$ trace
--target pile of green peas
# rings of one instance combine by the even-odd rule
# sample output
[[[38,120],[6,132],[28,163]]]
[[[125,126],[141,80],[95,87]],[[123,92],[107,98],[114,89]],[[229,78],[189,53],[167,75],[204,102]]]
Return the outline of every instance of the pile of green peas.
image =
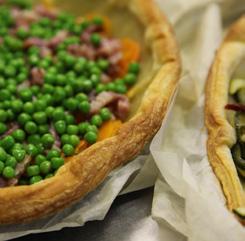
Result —
[[[100,59],[92,61],[82,57],[73,56],[67,51],[67,47],[72,44],[80,44],[80,34],[91,25],[103,26],[103,20],[97,16],[90,20],[85,20],[81,23],[77,23],[75,17],[66,13],[60,13],[55,20],[43,17],[31,24],[28,30],[21,27],[17,29],[16,34],[12,34],[10,30],[16,26],[10,14],[11,4],[17,5],[24,9],[31,7],[24,1],[12,0],[10,5],[0,5],[0,35],[2,39],[0,46],[0,133],[0,175],[7,180],[17,177],[16,170],[21,163],[29,156],[33,159],[27,167],[24,174],[18,177],[20,185],[36,183],[46,178],[52,177],[65,162],[64,157],[74,155],[77,146],[82,138],[90,144],[97,142],[98,131],[101,125],[112,118],[112,112],[104,106],[97,114],[90,116],[90,103],[88,95],[93,91],[98,94],[104,91],[112,91],[123,95],[136,82],[140,67],[137,62],[129,64],[128,73],[122,78],[106,84],[101,84],[101,74],[107,71],[109,64],[108,59]],[[60,44],[56,48],[53,56],[41,57],[39,47],[34,46],[24,49],[24,41],[30,37],[36,37],[44,39],[52,38],[58,31],[66,29],[71,34]],[[44,70],[44,81],[42,85],[35,84],[25,87],[25,83],[30,79],[30,73],[33,68],[38,68]],[[91,43],[95,48],[100,45],[102,36],[97,32],[91,35]],[[76,113],[83,117],[83,121],[77,121]],[[60,148],[55,145],[57,141],[61,143]],[[8,134],[6,134],[12,126],[13,130]]]

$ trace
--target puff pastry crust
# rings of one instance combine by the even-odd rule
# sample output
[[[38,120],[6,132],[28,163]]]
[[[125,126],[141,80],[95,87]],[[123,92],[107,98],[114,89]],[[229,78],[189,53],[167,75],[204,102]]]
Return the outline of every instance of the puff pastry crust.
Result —
[[[19,186],[0,189],[0,223],[13,223],[24,222],[52,214],[64,208],[87,194],[97,187],[106,177],[111,170],[119,166],[124,164],[137,155],[144,146],[146,142],[150,140],[159,128],[166,113],[170,101],[176,88],[180,75],[180,62],[177,45],[174,36],[173,32],[168,22],[152,0],[127,0],[122,8],[126,8],[136,16],[142,22],[145,34],[143,41],[149,45],[153,59],[152,71],[154,75],[142,98],[140,106],[132,117],[126,122],[122,126],[116,135],[103,141],[97,143],[77,155],[72,157],[57,173],[54,177],[30,186]],[[108,1],[103,1],[104,4],[109,4]],[[128,19],[125,19],[125,25]]]
[[[240,19],[231,26],[225,39],[217,52],[207,80],[206,93],[206,103],[205,110],[206,124],[208,131],[208,137],[207,146],[208,158],[216,176],[220,182],[222,188],[227,202],[227,206],[230,211],[239,207],[245,206],[245,194],[233,161],[230,149],[236,142],[236,136],[235,131],[228,121],[226,115],[225,106],[228,102],[228,93],[230,80],[235,70],[245,58],[245,14]]]

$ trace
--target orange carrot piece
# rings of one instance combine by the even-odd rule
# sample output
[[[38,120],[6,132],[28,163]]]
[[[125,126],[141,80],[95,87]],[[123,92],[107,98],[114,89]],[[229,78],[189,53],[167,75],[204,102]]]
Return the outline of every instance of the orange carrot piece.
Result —
[[[119,64],[121,68],[120,76],[124,76],[127,72],[129,64],[135,61],[138,61],[140,57],[140,47],[139,43],[133,40],[128,38],[125,38],[121,40],[122,49],[123,57]]]
[[[122,125],[122,122],[119,120],[110,120],[106,122],[102,125],[102,126],[99,131],[98,137],[98,141],[101,141],[107,138],[114,136]]]

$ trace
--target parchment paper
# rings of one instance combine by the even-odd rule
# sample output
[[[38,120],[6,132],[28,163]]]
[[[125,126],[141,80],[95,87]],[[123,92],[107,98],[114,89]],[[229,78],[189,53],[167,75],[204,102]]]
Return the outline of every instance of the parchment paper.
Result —
[[[159,4],[174,25],[181,48],[181,52],[183,63],[184,75],[177,98],[168,123],[164,125],[154,138],[150,148],[152,154],[161,174],[156,181],[152,212],[152,216],[159,224],[166,223],[190,241],[240,241],[245,240],[245,230],[242,226],[226,208],[224,198],[218,182],[214,175],[207,159],[206,144],[207,135],[204,123],[203,109],[204,105],[204,87],[207,74],[216,50],[222,39],[225,29],[231,21],[240,16],[245,7],[245,1],[220,1],[178,0],[164,1],[158,0]]]

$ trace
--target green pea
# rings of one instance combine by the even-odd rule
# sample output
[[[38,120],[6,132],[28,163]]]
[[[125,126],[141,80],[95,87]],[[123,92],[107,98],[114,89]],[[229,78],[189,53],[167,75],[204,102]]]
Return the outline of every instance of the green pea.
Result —
[[[14,149],[12,152],[13,157],[18,161],[16,162],[20,162],[23,161],[24,157],[25,159],[26,151],[22,149]]]
[[[1,122],[0,123],[0,135],[1,135],[6,132],[8,128],[7,129],[7,125]]]
[[[31,102],[26,102],[23,107],[23,111],[28,114],[33,114],[34,110],[35,112],[34,104]]]
[[[14,113],[20,113],[22,110],[23,106],[23,102],[21,100],[17,99],[15,101],[14,99],[11,103],[11,109],[12,109]]]
[[[49,72],[48,71],[45,75],[44,79],[45,83],[52,85],[53,84],[56,82],[56,75],[53,73]]]
[[[60,167],[64,165],[64,159],[60,157],[55,157],[51,159],[51,164],[52,168],[56,170],[60,168]]]
[[[99,59],[97,63],[98,65],[101,70],[107,70],[109,66],[109,61],[105,59]]]
[[[84,101],[88,101],[88,96],[86,94],[82,93],[78,93],[75,98],[80,102]]]
[[[39,134],[43,135],[44,134],[48,133],[49,131],[49,126],[46,124],[42,124],[44,125],[40,125],[38,126],[38,130]]]
[[[81,112],[85,114],[88,114],[90,110],[90,103],[87,101],[81,101],[83,102],[79,103],[78,107]]]
[[[85,134],[84,139],[90,144],[92,144],[96,142],[97,138],[97,134],[94,132],[90,131]]]
[[[61,74],[58,74],[56,77],[56,84],[59,85],[64,86],[66,83],[66,79],[65,75]]]
[[[34,144],[35,145],[40,144],[41,140],[41,138],[39,134],[33,134],[29,135],[27,139],[30,144]]]
[[[136,83],[136,75],[133,73],[128,73],[124,78],[124,82],[128,85],[132,85]]]
[[[62,134],[66,132],[66,125],[65,121],[61,120],[60,120],[56,122],[55,122],[54,126],[56,131],[57,131],[58,134]]]
[[[38,175],[37,176],[33,176],[31,177],[29,182],[30,182],[31,185],[39,182],[42,181],[42,177]]]
[[[93,132],[97,133],[98,131],[98,130],[97,126],[93,125],[89,125],[86,130],[86,132]]]
[[[60,157],[61,154],[59,150],[55,149],[53,149],[49,151],[47,155],[47,157],[50,161],[53,157]]]
[[[38,154],[35,159],[35,164],[40,166],[40,165],[42,162],[46,161],[46,157],[44,155]]]
[[[109,109],[107,108],[102,108],[99,113],[103,121],[107,121],[107,120],[111,119],[111,113]]]
[[[70,111],[75,111],[77,109],[78,105],[78,103],[79,103],[77,99],[73,98],[69,98],[65,100],[64,103],[65,108],[69,110]]]
[[[54,91],[54,87],[50,84],[46,84],[46,82],[43,86],[43,90],[42,88],[43,92],[43,93],[48,94],[52,94]]]
[[[61,140],[62,144],[69,144],[70,138],[71,137],[67,134],[63,134],[61,137]]]
[[[73,115],[67,114],[65,117],[65,121],[67,125],[74,124],[75,122],[75,117]]]
[[[15,143],[15,141],[13,137],[9,135],[5,137],[1,140],[1,145],[6,151],[6,149],[10,149]]]
[[[62,148],[63,152],[64,152],[65,156],[70,156],[74,154],[74,147],[73,146],[69,144],[65,144]]]
[[[106,85],[102,84],[98,84],[96,87],[96,93],[98,94],[106,90]]]
[[[16,70],[14,66],[9,65],[8,67],[7,65],[4,72],[6,77],[14,77],[16,74]]]
[[[12,135],[16,141],[23,142],[24,141],[26,136],[25,132],[21,129],[16,129],[18,130],[13,131]]]
[[[3,177],[7,178],[5,179],[10,179],[15,177],[15,170],[11,167],[8,166],[4,168],[2,173]]]
[[[29,89],[23,89],[19,91],[19,95],[21,99],[25,102],[27,101],[31,101],[32,99],[32,91]]]
[[[90,78],[91,82],[94,88],[95,87],[100,83],[100,76],[96,74],[92,74]]]
[[[40,172],[43,174],[48,174],[51,170],[52,169],[51,164],[49,161],[45,161],[41,163],[40,166]]]
[[[90,124],[87,122],[83,122],[78,125],[79,133],[82,135],[86,133],[87,131],[87,129]]]
[[[103,121],[100,115],[94,115],[91,119],[91,124],[99,127],[100,126],[102,125]]]
[[[65,90],[61,87],[60,88],[59,86],[55,88],[54,93],[53,95],[56,102],[59,102],[63,100],[64,98],[65,100],[66,94]]]
[[[40,112],[37,112],[33,114],[33,118],[37,124],[45,124],[47,121],[47,117],[45,112],[44,112],[38,111]]]
[[[1,146],[0,148],[0,161],[5,162],[5,161],[7,158],[7,153],[5,151]]]
[[[48,118],[51,118],[55,109],[53,106],[50,106],[46,108],[46,111],[45,111]]]
[[[138,63],[134,62],[130,64],[128,68],[128,71],[129,73],[138,74],[140,70],[140,65]]]
[[[78,134],[78,132],[79,130],[77,125],[68,125],[67,128],[67,130],[66,130],[69,135],[74,135]]]
[[[56,108],[54,111],[52,116],[54,121],[63,120],[65,119],[65,114],[63,110],[59,109]]]
[[[121,84],[117,84],[115,90],[117,93],[124,94],[127,92],[127,87],[125,85]]]
[[[66,94],[67,97],[69,97],[73,96],[74,92],[72,86],[70,85],[66,85],[64,88],[64,90]]]
[[[21,38],[22,39],[26,39],[28,36],[29,35],[27,30],[25,28],[21,27],[19,28],[18,28],[17,32],[17,36]]]
[[[95,45],[95,46],[99,46],[101,42],[101,36],[99,34],[95,33],[93,33],[90,38],[91,43]]]
[[[40,111],[45,111],[46,107],[47,109],[47,105],[46,101],[39,99],[40,100],[36,100],[34,103],[35,109],[37,112]]]
[[[46,134],[45,134],[41,137],[41,141],[44,147],[50,147],[54,144],[55,140],[53,136],[49,133]]]
[[[27,153],[32,156],[36,156],[38,154],[38,150],[36,146],[32,144],[28,144],[26,148]]]
[[[17,120],[19,124],[23,126],[27,123],[31,121],[31,119],[32,119],[30,115],[25,113],[21,113],[18,117]]]
[[[1,175],[5,166],[4,162],[0,161],[0,173]]]
[[[1,89],[0,92],[0,101],[2,101],[9,100],[11,97],[11,92],[10,94],[9,90],[5,89]]]
[[[8,116],[7,117],[7,112],[4,110],[0,109],[0,122],[5,122],[6,121]]]
[[[38,129],[37,125],[33,122],[31,121],[27,121],[29,122],[26,122],[24,127],[25,131],[29,134],[35,134],[36,133]]]
[[[48,173],[45,177],[45,179],[46,179],[50,178],[54,176],[51,172],[49,175]]]
[[[101,17],[97,17],[97,16],[93,18],[92,21],[93,23],[100,26],[103,25],[103,19]]]
[[[70,144],[75,147],[76,146],[79,144],[80,140],[80,138],[76,135],[70,135],[69,139],[69,143],[67,144]]]
[[[39,175],[40,171],[40,169],[38,165],[29,165],[31,166],[27,167],[26,171],[28,176],[30,177],[34,176]]]
[[[9,155],[5,163],[5,166],[9,166],[10,167],[15,168],[17,164],[17,159],[16,161],[15,157]]]

